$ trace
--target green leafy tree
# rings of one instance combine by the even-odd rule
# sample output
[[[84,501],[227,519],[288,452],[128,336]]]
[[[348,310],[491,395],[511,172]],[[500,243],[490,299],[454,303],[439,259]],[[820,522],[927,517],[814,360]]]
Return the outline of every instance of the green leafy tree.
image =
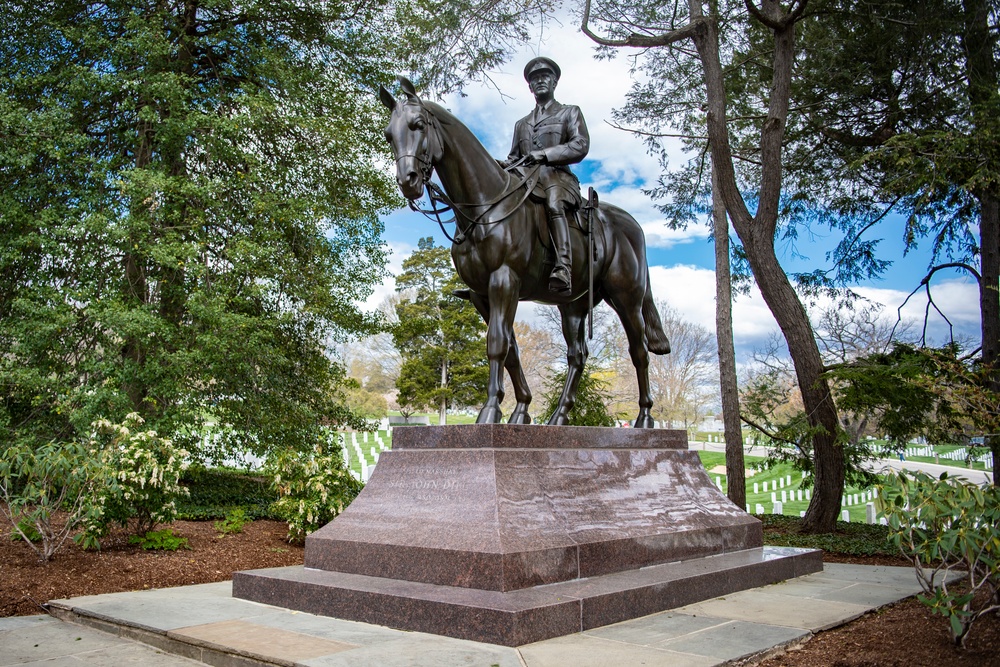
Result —
[[[611,387],[609,382],[596,373],[585,371],[582,375],[578,386],[574,405],[568,414],[570,426],[596,426],[611,427],[616,426],[616,417],[609,412],[607,395]],[[542,402],[546,417],[554,413],[558,406],[566,378],[566,370],[554,375],[546,381]]]
[[[809,110],[792,129],[791,176],[801,182],[802,191],[821,192],[848,234],[834,253],[845,264],[855,263],[878,244],[876,226],[892,212],[906,217],[903,233],[907,249],[929,241],[934,255],[921,285],[935,308],[930,283],[939,272],[959,271],[977,280],[980,296],[981,328],[980,364],[989,369],[984,378],[990,392],[1000,392],[1000,164],[1000,50],[997,39],[1000,9],[994,0],[933,0],[905,4],[891,0],[826,0],[819,5],[822,12],[838,20],[813,22],[803,33],[804,49],[794,94],[800,107]],[[989,438],[995,457],[1000,456],[1000,438]]]
[[[137,412],[148,425],[196,454],[201,424],[209,415],[225,428],[227,448],[264,452],[278,446],[311,447],[321,420],[350,424],[351,412],[331,399],[344,371],[329,360],[328,347],[349,335],[373,333],[377,323],[356,307],[382,275],[385,258],[378,215],[397,203],[396,187],[378,164],[386,149],[373,90],[394,71],[392,26],[384,3],[201,0],[117,1],[44,0],[29,4],[2,0],[0,32],[0,418],[0,440],[28,443],[84,439],[90,422]]]
[[[484,402],[488,373],[484,341],[486,327],[482,318],[471,303],[454,295],[454,291],[464,287],[453,268],[449,249],[435,245],[431,237],[419,239],[418,248],[403,263],[403,272],[396,279],[397,291],[410,297],[396,304],[398,320],[392,331],[395,344],[403,359],[396,385],[399,391],[397,401],[401,406],[438,407],[440,424],[446,423],[446,409],[452,405],[473,405]]]
[[[680,133],[695,156],[688,168],[665,176],[657,193],[674,198],[668,208],[682,225],[704,210],[712,178],[717,205],[723,206],[742,244],[742,254],[787,343],[804,404],[810,438],[816,489],[801,526],[808,532],[830,532],[835,526],[845,479],[844,457],[838,416],[829,385],[822,375],[823,363],[805,307],[777,255],[776,239],[781,237],[779,223],[796,210],[796,202],[788,197],[782,177],[783,149],[790,112],[791,84],[797,51],[796,30],[807,15],[808,0],[787,3],[726,0],[658,3],[636,0],[625,3],[585,0],[582,31],[606,50],[628,47],[646,49],[640,65],[647,79],[634,85],[623,119],[639,124],[652,140],[652,147],[665,155],[663,135]]]

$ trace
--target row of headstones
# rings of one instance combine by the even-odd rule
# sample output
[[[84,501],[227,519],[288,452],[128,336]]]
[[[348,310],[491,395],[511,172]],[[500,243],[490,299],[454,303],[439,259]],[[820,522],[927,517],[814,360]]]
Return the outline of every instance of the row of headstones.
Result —
[[[968,449],[963,447],[950,452],[938,453],[932,447],[926,446],[920,447],[908,447],[904,449],[904,455],[908,457],[941,458],[957,462],[965,462],[968,456]],[[993,468],[994,458],[992,452],[986,452],[980,455],[972,457],[972,460],[984,463],[987,468]],[[893,450],[884,449],[881,454],[887,457],[896,455]]]
[[[865,506],[865,519],[866,523],[871,524],[879,523],[881,525],[887,525],[887,521],[885,517],[878,518],[874,502],[868,502]],[[784,507],[784,503],[780,501],[776,501],[772,503],[772,509],[771,514],[783,514]],[[755,506],[755,513],[759,515],[768,513],[763,504],[757,503]],[[847,509],[842,509],[841,520],[845,522],[850,522],[850,511]],[[798,513],[800,517],[805,517],[805,511],[803,510]],[[750,513],[750,508],[748,504],[746,507],[747,513]]]
[[[387,450],[388,446],[378,433],[371,434],[375,445],[370,447],[370,452],[373,463],[369,465],[366,457],[364,456],[357,432],[351,432],[349,440],[351,445],[360,464],[360,473],[350,469],[350,457],[347,445],[348,438],[341,433],[341,444],[344,460],[353,476],[363,483],[367,483],[371,474],[378,462],[379,454]],[[362,440],[366,446],[369,442],[369,433],[365,432],[362,435]]]
[[[940,457],[959,462],[965,462],[968,457],[968,451],[965,447],[946,453],[940,455]],[[993,456],[992,452],[987,452],[978,456],[971,457],[971,460],[985,463],[988,468],[993,468]]]

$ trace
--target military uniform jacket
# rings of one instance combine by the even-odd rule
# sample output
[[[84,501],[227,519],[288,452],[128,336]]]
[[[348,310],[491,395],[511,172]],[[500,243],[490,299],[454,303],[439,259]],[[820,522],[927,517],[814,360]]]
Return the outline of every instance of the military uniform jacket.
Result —
[[[546,188],[556,185],[562,186],[576,203],[580,198],[579,182],[567,166],[583,161],[589,150],[589,135],[585,121],[579,107],[571,105],[563,105],[554,100],[544,109],[533,111],[516,123],[508,163],[537,150],[545,152],[547,162],[539,172],[541,185]]]

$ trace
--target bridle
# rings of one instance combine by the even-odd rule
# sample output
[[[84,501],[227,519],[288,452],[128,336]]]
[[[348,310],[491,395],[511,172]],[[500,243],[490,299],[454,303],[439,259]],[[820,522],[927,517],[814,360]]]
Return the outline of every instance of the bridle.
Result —
[[[417,153],[407,153],[396,157],[397,165],[400,159],[412,157],[420,164],[420,175],[430,203],[429,208],[420,208],[415,200],[407,199],[410,209],[438,222],[443,234],[454,244],[460,244],[466,240],[468,230],[477,226],[487,226],[501,223],[519,209],[537,184],[540,165],[532,165],[516,178],[510,174],[513,170],[523,165],[527,156],[505,168],[506,181],[505,186],[500,193],[486,202],[478,203],[461,203],[453,201],[439,185],[431,180],[434,164],[429,139],[432,127],[436,145],[439,149],[442,145],[440,120],[416,97],[409,97],[409,101],[415,101],[420,110],[425,129],[425,137],[420,143],[423,149]],[[525,189],[519,200],[497,219],[488,218],[498,205],[521,188]],[[448,234],[445,224],[456,224],[457,232],[454,237]],[[477,216],[469,211],[480,208],[484,209]],[[449,219],[442,219],[442,214],[454,213]]]

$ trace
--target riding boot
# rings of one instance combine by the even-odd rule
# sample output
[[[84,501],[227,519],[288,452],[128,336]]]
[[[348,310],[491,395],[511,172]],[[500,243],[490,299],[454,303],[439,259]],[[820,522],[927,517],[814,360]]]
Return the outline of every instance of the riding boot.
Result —
[[[570,291],[572,287],[571,269],[572,265],[570,240],[567,221],[564,214],[552,215],[549,221],[552,242],[555,255],[555,263],[550,278],[549,289],[556,292]]]

